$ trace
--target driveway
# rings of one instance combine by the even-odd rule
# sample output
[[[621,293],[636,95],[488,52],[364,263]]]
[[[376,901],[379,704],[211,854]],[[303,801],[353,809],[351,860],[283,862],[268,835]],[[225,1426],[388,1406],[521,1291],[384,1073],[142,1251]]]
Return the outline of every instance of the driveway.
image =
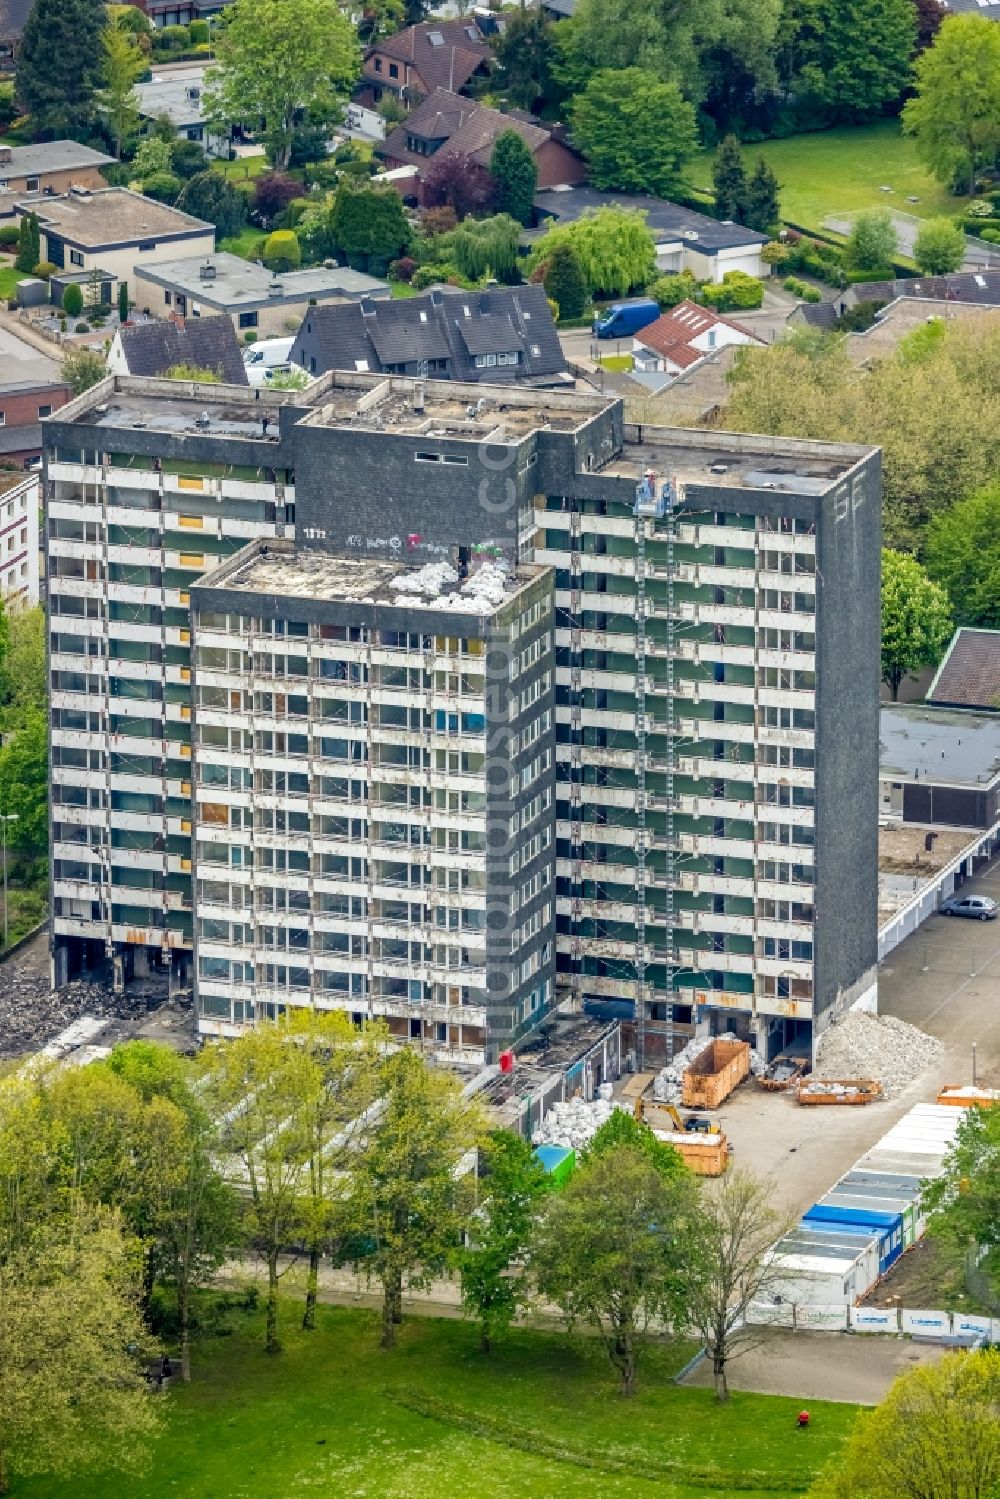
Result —
[[[897,213],[889,209],[899,239],[899,253],[912,258],[915,240],[921,226],[922,221],[909,214]],[[962,270],[971,271],[1000,266],[1000,247],[994,252],[985,251],[967,241],[967,251]],[[834,233],[847,237],[851,233],[853,216],[839,218],[826,218],[823,227]]]
[[[730,1388],[763,1394],[789,1396],[799,1400],[826,1400],[874,1405],[880,1402],[897,1375],[920,1364],[937,1361],[945,1351],[944,1347],[878,1335],[765,1330],[763,1342],[733,1361],[726,1369]],[[711,1362],[703,1358],[681,1382],[688,1386],[711,1387],[713,1383]]]

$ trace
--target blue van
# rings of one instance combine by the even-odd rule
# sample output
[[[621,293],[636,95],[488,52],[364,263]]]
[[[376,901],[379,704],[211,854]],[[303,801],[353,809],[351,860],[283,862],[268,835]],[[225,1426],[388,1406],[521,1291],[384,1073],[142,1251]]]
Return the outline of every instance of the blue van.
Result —
[[[609,306],[604,313],[595,315],[592,333],[600,339],[628,337],[656,320],[662,313],[657,301],[650,299],[639,299],[634,301],[615,303]]]

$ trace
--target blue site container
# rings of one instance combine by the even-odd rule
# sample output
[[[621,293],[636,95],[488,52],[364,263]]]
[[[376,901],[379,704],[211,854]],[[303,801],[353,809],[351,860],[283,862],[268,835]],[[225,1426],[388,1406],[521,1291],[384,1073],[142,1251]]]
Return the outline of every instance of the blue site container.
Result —
[[[533,1153],[545,1170],[558,1185],[563,1185],[575,1169],[576,1157],[575,1150],[555,1145],[540,1145],[535,1147]]]
[[[841,1206],[831,1199],[824,1199],[809,1209],[803,1221],[818,1224],[852,1226],[879,1237],[879,1274],[883,1275],[903,1251],[903,1213],[880,1212],[876,1210]]]

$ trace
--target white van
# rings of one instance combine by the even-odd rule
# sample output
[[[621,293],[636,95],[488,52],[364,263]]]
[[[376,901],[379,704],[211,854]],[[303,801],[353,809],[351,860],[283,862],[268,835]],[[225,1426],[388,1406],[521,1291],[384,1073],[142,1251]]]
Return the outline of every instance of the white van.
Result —
[[[249,384],[254,387],[264,385],[279,370],[286,371],[290,368],[289,356],[295,340],[293,337],[260,340],[249,346],[244,352],[243,356]]]

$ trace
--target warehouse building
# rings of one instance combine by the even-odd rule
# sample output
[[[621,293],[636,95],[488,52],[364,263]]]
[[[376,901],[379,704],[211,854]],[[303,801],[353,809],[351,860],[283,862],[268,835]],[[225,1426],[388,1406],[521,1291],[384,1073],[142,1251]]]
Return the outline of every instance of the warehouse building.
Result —
[[[203,1030],[239,1028],[265,1007],[315,1001],[389,1019],[394,1029],[436,1049],[491,1061],[560,1003],[626,1021],[639,1058],[653,1065],[691,1037],[735,1029],[769,1055],[875,995],[879,455],[859,447],[625,426],[621,403],[600,397],[334,373],[290,393],[113,378],[46,423],[53,692],[53,944],[59,982],[107,949],[122,977],[167,963],[175,984],[194,983]]]

